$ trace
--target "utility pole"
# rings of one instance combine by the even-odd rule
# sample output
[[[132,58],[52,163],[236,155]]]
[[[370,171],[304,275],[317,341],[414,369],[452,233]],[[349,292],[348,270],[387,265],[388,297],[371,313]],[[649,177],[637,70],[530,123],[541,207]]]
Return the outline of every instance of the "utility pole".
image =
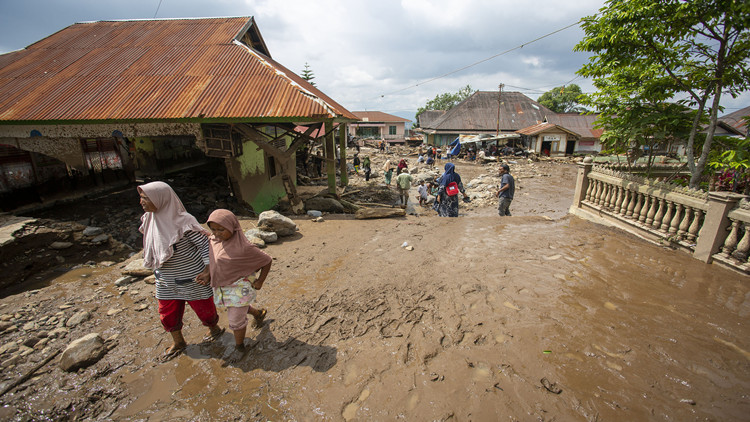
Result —
[[[504,84],[499,84],[498,99],[498,106],[497,121],[497,125],[496,136],[499,136],[500,128],[500,118],[501,98],[502,89],[504,86]]]

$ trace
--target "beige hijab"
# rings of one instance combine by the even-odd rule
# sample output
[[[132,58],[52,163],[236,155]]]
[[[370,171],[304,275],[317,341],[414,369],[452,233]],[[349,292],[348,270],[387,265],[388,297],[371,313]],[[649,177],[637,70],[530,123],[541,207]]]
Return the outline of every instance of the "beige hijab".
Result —
[[[231,237],[224,242],[214,236],[210,236],[210,274],[212,287],[220,287],[227,286],[246,276],[253,274],[272,261],[272,257],[262,251],[245,237],[237,218],[231,211],[224,209],[218,209],[211,213],[207,221],[219,225],[232,232]]]
[[[153,269],[159,269],[173,254],[173,245],[182,238],[185,232],[192,230],[205,233],[205,231],[194,217],[186,211],[181,201],[171,187],[166,183],[158,181],[139,186],[138,190],[144,193],[157,208],[157,212],[146,212],[141,218],[142,223],[139,229],[143,236],[144,258],[144,266]]]

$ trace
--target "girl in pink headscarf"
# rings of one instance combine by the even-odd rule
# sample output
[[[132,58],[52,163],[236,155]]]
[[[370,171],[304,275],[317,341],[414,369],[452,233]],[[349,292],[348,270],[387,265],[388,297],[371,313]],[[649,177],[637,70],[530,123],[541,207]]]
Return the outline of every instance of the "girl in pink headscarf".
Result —
[[[187,345],[182,333],[183,319],[185,304],[189,304],[204,325],[210,328],[203,341],[213,341],[225,331],[218,326],[219,319],[212,297],[213,292],[211,287],[197,279],[202,274],[208,274],[209,252],[209,243],[204,230],[193,216],[186,211],[182,203],[170,186],[163,182],[156,181],[139,186],[140,203],[144,211],[139,229],[143,234],[143,246],[144,266],[154,270],[156,278],[156,295],[160,320],[165,330],[171,334],[174,344],[166,350],[161,360],[166,361],[182,353]]]
[[[253,315],[257,326],[261,326],[267,310],[254,308],[250,305],[255,299],[257,290],[261,289],[270,270],[272,258],[250,242],[244,235],[237,217],[230,210],[218,209],[210,214],[207,223],[213,234],[210,238],[210,284],[214,289],[214,302],[220,308],[226,308],[229,328],[233,330],[236,349],[241,352],[245,351],[244,339],[248,322],[247,314]],[[260,275],[255,276],[260,269]]]

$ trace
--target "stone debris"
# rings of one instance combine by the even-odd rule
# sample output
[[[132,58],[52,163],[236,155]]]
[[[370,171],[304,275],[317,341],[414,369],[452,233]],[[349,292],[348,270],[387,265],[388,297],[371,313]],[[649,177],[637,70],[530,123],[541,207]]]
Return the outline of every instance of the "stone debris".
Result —
[[[122,287],[120,286],[125,286],[129,284],[136,282],[136,278],[131,276],[125,276],[119,278],[114,282],[115,286]]]
[[[51,243],[50,246],[51,249],[60,250],[67,249],[73,246],[73,242],[68,242],[59,241]]]
[[[245,234],[246,237],[251,243],[260,248],[265,248],[266,246],[265,242],[261,238],[251,235],[249,235]]]
[[[141,257],[141,259],[136,259],[127,264],[122,270],[121,273],[124,275],[139,277],[145,277],[153,275],[153,270],[144,267],[144,261]]]
[[[305,210],[318,210],[326,212],[335,213],[342,213],[345,211],[344,207],[341,202],[333,198],[319,196],[315,196],[305,201]]]
[[[103,228],[98,227],[88,226],[82,231],[82,235],[88,237],[95,237],[100,235],[104,233],[104,232]]]
[[[255,237],[261,239],[265,244],[277,242],[278,238],[278,234],[272,231],[266,231],[256,228],[245,231],[245,236],[249,238],[250,237]]]
[[[276,211],[271,210],[262,212],[259,216],[257,227],[262,230],[275,232],[277,235],[282,237],[294,235],[298,231],[298,227],[294,221]]]
[[[79,311],[69,318],[65,324],[66,327],[70,328],[75,327],[80,324],[92,318],[90,313],[86,311]]]
[[[62,354],[59,365],[64,371],[71,372],[91,365],[95,363],[105,355],[107,351],[104,341],[98,333],[91,333],[70,343]]]

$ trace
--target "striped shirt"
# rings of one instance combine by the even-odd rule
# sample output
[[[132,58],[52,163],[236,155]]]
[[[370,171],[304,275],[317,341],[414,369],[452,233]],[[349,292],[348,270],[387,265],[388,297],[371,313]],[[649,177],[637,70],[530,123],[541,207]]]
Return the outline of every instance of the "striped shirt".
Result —
[[[213,291],[210,286],[204,286],[195,282],[195,277],[202,272],[209,263],[209,240],[204,234],[194,231],[187,231],[173,246],[173,255],[155,271],[156,279],[156,298],[162,300],[184,300],[188,301],[206,299],[212,297]]]

